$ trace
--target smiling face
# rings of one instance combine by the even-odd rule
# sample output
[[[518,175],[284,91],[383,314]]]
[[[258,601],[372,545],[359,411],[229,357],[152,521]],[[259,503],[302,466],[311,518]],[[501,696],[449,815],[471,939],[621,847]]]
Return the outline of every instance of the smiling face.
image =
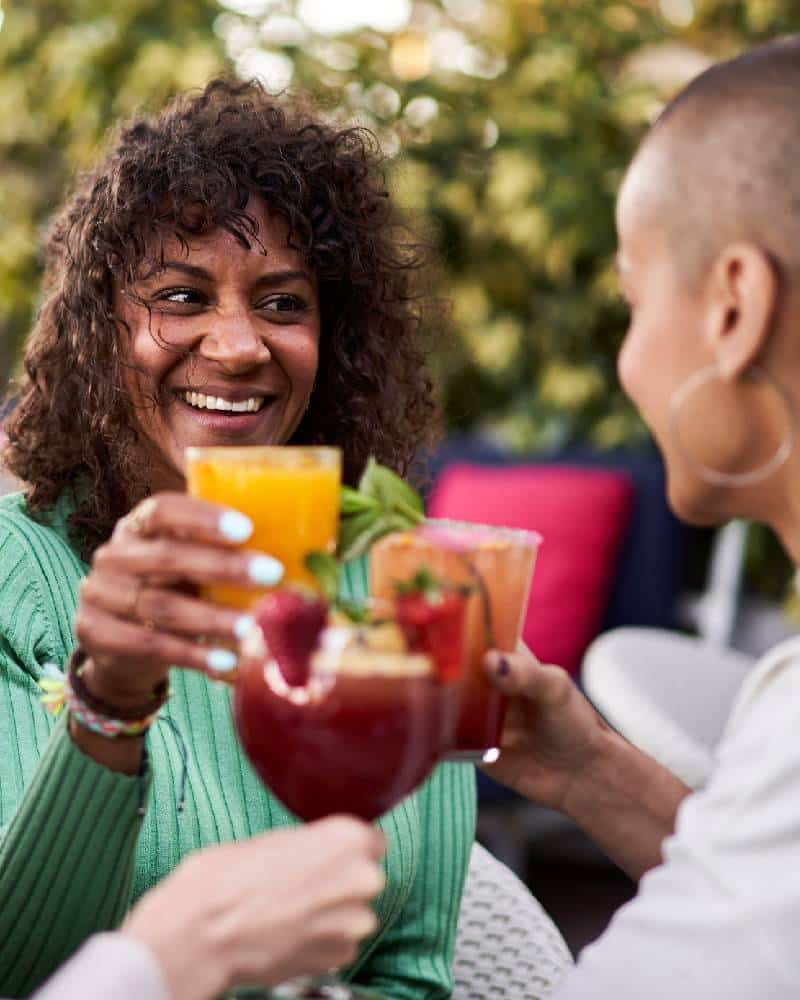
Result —
[[[318,363],[320,314],[316,280],[299,253],[287,246],[287,227],[281,219],[269,215],[261,202],[251,201],[247,210],[258,222],[257,238],[247,249],[230,232],[218,230],[188,238],[188,249],[174,236],[163,241],[163,264],[127,288],[115,288],[114,308],[127,342],[126,379],[140,431],[149,446],[152,465],[151,489],[182,487],[185,450],[189,446],[286,444],[299,424],[310,399]]]

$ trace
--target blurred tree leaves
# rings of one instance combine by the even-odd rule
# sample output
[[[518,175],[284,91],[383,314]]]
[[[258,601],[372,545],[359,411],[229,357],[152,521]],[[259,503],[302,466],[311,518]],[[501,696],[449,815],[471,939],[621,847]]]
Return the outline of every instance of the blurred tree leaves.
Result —
[[[439,346],[437,360],[449,428],[481,430],[520,450],[586,437],[606,446],[641,437],[642,428],[617,386],[614,360],[626,324],[613,269],[615,192],[639,138],[666,99],[713,58],[731,56],[744,46],[800,26],[800,0],[373,0],[376,16],[407,1],[411,14],[398,30],[355,28],[342,35],[313,25],[303,12],[343,10],[357,0],[275,0],[0,0],[0,325],[0,389],[36,307],[42,229],[76,172],[94,160],[109,124],[143,106],[156,107],[177,90],[200,84],[220,69],[232,67],[243,76],[262,74],[275,88],[301,86],[316,92],[325,105],[375,130],[386,145],[391,183],[442,253],[437,291],[452,302],[452,320]],[[774,540],[758,531],[752,537],[749,556],[753,576],[779,589],[788,571]]]
[[[406,206],[423,220],[444,259],[438,291],[452,303],[453,320],[436,354],[449,429],[480,430],[522,450],[589,438],[608,447],[643,436],[642,427],[618,388],[614,362],[626,322],[614,272],[614,195],[639,138],[670,95],[710,61],[790,23],[799,5],[773,0],[414,0],[407,23],[394,34],[367,27],[342,34],[325,33],[309,24],[307,0],[253,0],[250,14],[229,10],[217,25],[239,70],[262,66],[278,87],[288,81],[319,93],[326,103],[376,131],[390,155],[391,181]]]
[[[287,84],[312,89],[328,107],[374,129],[385,143],[392,185],[442,253],[438,292],[452,303],[452,319],[436,355],[449,427],[482,430],[521,450],[586,436],[605,446],[638,437],[642,429],[616,384],[615,357],[626,322],[613,271],[615,192],[638,139],[668,97],[712,58],[800,23],[800,0],[407,0],[410,14],[394,32],[367,26],[338,33],[312,21],[309,0],[114,0],[2,0],[6,16],[0,32],[0,93],[6,113],[0,117],[0,353],[1,366],[28,327],[36,299],[41,228],[76,170],[94,159],[109,123],[143,105],[157,105],[175,90],[200,83],[225,65],[244,75],[262,74],[276,89]],[[375,4],[376,14],[402,4],[404,0]]]

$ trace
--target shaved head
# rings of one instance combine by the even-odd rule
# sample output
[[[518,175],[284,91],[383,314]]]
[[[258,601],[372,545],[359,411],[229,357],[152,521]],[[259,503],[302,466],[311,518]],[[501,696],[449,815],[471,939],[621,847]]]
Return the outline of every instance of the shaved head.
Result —
[[[626,178],[624,196],[636,203],[638,213],[663,229],[679,255],[682,270],[699,279],[719,251],[731,242],[744,241],[757,244],[788,274],[800,274],[800,35],[756,47],[738,58],[716,65],[699,76],[670,103],[645,139]]]

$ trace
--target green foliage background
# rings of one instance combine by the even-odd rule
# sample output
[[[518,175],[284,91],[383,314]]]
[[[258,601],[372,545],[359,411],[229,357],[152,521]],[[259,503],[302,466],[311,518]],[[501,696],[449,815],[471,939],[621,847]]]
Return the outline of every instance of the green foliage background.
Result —
[[[436,352],[448,427],[489,433],[513,448],[526,449],[579,437],[610,446],[642,436],[641,427],[617,387],[614,358],[626,322],[613,274],[615,190],[638,139],[666,99],[707,61],[800,25],[800,0],[414,0],[410,21],[397,33],[362,28],[340,36],[312,32],[297,15],[303,0],[228,0],[121,0],[0,0],[4,16],[0,32],[0,385],[9,372],[36,305],[41,230],[77,170],[93,161],[113,120],[227,69],[249,75],[269,58],[292,71],[291,85],[314,89],[328,108],[373,128],[386,143],[392,184],[441,252],[438,292],[453,303],[452,321]]]

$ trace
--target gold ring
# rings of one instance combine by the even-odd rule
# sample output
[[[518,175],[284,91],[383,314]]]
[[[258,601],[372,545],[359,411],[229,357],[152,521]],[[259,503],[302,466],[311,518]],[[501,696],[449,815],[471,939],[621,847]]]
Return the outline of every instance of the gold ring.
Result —
[[[138,580],[133,593],[130,599],[128,609],[128,618],[133,621],[137,621],[148,631],[155,631],[157,628],[157,623],[151,618],[143,618],[138,611],[138,604],[146,584],[145,580]]]
[[[138,608],[138,603],[143,589],[145,585],[145,580],[139,579],[136,583],[133,591],[128,602],[127,615],[129,619],[135,620],[139,619]]]
[[[144,536],[147,534],[147,523],[156,501],[152,496],[141,503],[126,519],[126,523],[129,531],[135,535]]]

